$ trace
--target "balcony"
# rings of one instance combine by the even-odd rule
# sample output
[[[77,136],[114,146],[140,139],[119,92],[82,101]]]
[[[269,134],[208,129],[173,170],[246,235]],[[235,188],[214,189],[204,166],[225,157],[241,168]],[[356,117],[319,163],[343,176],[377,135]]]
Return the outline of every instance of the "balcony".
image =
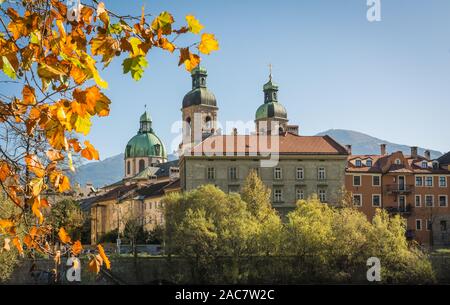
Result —
[[[413,192],[414,188],[414,185],[398,184],[393,184],[389,185],[387,185],[386,184],[385,189],[388,194],[407,194]]]
[[[413,207],[411,204],[407,204],[407,205],[396,207],[387,207],[385,208],[388,213],[394,214],[398,214],[402,215],[407,216],[411,215]]]

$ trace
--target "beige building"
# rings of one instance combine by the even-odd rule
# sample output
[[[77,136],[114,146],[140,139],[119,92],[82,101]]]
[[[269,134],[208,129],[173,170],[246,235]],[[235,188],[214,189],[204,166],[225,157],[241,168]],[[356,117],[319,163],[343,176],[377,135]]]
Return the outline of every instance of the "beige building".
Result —
[[[348,154],[345,148],[340,145],[328,136],[300,136],[285,132],[278,136],[252,135],[214,136],[208,138],[180,159],[180,178],[182,190],[191,190],[203,184],[213,184],[227,192],[238,192],[248,174],[252,170],[257,170],[263,182],[272,189],[272,205],[283,214],[295,207],[296,201],[317,194],[323,202],[335,203],[344,184],[346,162]],[[264,149],[262,144],[263,140],[269,139],[269,143],[279,143],[270,148]]]

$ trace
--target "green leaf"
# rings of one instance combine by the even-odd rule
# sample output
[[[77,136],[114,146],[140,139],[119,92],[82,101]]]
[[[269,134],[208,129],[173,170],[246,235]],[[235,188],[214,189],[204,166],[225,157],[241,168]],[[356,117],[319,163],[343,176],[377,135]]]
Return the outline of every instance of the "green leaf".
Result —
[[[16,73],[14,69],[6,56],[2,56],[3,67],[3,71],[6,75],[12,79],[16,79]]]
[[[131,75],[133,79],[137,81],[140,80],[143,74],[144,70],[148,65],[148,63],[144,55],[140,55],[135,57],[125,59],[122,64],[124,75],[131,71]]]
[[[76,119],[74,124],[73,125],[76,131],[77,132],[82,133],[86,136],[88,135],[92,124],[90,119],[90,115],[89,114],[85,114],[85,116],[83,117],[79,115],[76,116]]]
[[[108,29],[109,31],[109,33],[114,34],[121,34],[123,29],[122,28],[121,24],[119,23],[115,23],[117,24],[110,24]]]

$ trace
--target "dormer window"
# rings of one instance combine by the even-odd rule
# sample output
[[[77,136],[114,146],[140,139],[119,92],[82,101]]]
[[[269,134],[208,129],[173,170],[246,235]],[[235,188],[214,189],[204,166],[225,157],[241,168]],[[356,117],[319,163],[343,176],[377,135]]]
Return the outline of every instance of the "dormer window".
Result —
[[[356,168],[357,167],[361,167],[362,165],[362,161],[358,159],[358,160],[355,161]]]
[[[424,169],[428,168],[428,162],[424,161],[423,161],[421,165],[422,168]]]
[[[395,162],[396,165],[401,165],[402,164],[400,159],[396,159]]]
[[[368,167],[372,167],[372,163],[373,164],[371,159],[370,159],[366,161],[366,166]]]

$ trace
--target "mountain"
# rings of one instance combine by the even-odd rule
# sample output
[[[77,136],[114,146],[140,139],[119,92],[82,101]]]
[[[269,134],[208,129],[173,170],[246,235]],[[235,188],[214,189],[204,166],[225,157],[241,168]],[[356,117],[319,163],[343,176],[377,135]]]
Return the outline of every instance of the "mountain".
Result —
[[[77,168],[75,175],[71,176],[71,181],[83,185],[90,183],[97,187],[101,187],[118,181],[123,178],[124,170],[124,153],[111,157],[101,161],[87,163]],[[376,138],[366,134],[350,130],[333,129],[317,134],[320,135],[328,135],[344,146],[348,144],[352,145],[352,154],[379,154],[380,150],[380,144],[383,143],[387,144],[387,152],[403,151],[406,154],[410,154],[410,147],[406,145],[395,144],[381,139]],[[432,158],[437,158],[443,154],[434,150],[430,150]],[[175,155],[168,155],[169,161],[176,159]],[[423,155],[425,148],[419,148],[419,154]]]
[[[387,152],[390,153],[398,151],[402,151],[404,153],[409,155],[411,151],[410,146],[392,143],[388,141],[373,137],[369,135],[359,132],[350,130],[336,129],[332,129],[316,134],[319,135],[328,135],[344,146],[348,144],[352,145],[352,154],[380,154],[380,144],[387,144]],[[442,153],[434,150],[428,149],[431,153],[431,157],[434,159],[440,157]],[[425,148],[419,148],[418,153],[423,156]]]
[[[92,183],[96,187],[101,187],[118,181],[122,179],[124,175],[124,154],[122,153],[117,155],[110,157],[100,161],[90,162],[80,166],[76,168],[75,174],[71,175],[70,179],[72,182],[72,184],[78,183],[84,185],[87,183]],[[176,155],[170,154],[168,156],[168,161],[176,160]]]

